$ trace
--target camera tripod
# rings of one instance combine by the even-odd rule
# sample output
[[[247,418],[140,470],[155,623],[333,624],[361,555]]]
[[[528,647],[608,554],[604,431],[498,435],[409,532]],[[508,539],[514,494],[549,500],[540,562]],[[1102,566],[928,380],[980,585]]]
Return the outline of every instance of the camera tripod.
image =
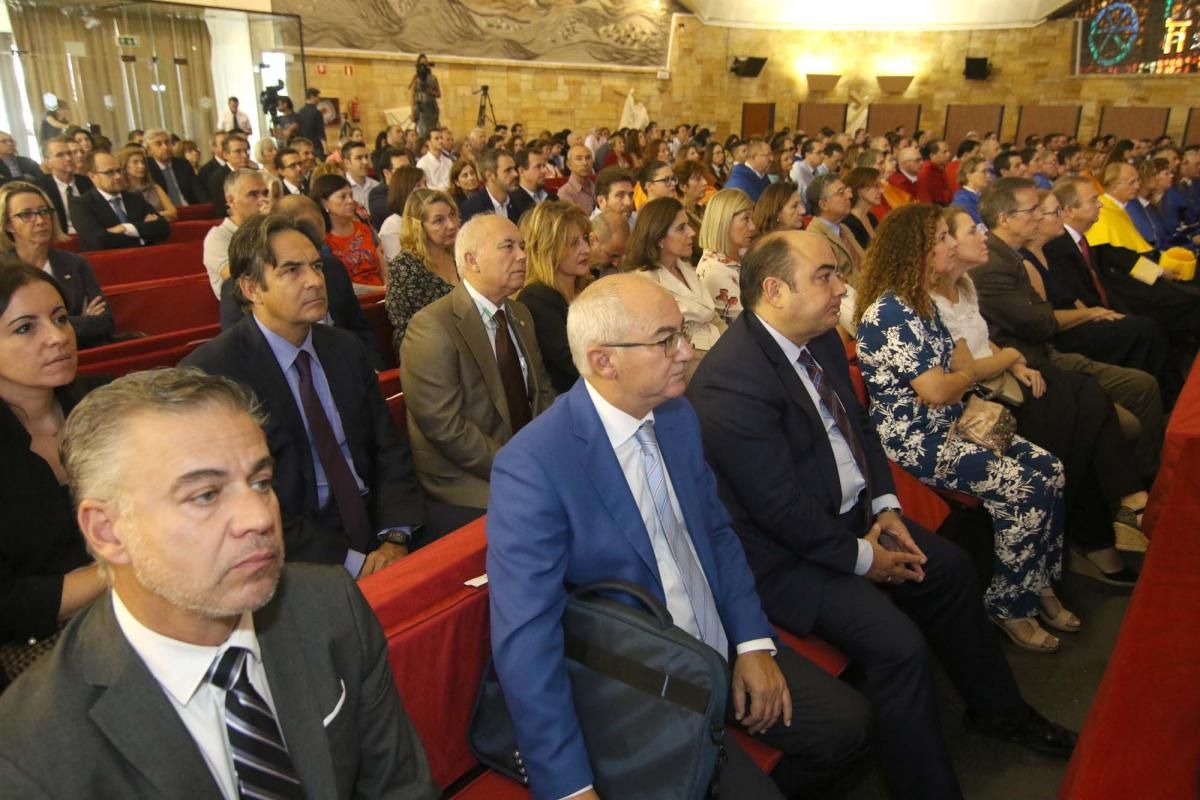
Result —
[[[479,105],[476,120],[476,127],[483,128],[490,112],[491,123],[494,129],[498,124],[494,107],[489,94],[489,86],[485,84],[480,89],[472,93],[480,95]]]

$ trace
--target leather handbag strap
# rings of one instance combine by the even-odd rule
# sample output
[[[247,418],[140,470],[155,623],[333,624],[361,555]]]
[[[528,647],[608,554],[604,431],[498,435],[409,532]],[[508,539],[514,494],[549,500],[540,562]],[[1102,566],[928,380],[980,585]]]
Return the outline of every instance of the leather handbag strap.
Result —
[[[638,662],[598,644],[567,636],[564,641],[564,649],[566,657],[598,673],[655,697],[660,697],[700,715],[706,714],[711,691],[694,683]]]

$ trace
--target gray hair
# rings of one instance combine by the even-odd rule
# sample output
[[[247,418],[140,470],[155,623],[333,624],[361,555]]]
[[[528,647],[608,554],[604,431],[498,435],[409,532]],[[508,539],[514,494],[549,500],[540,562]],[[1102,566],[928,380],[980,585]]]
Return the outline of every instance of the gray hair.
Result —
[[[253,178],[262,181],[266,183],[263,173],[258,170],[247,168],[240,168],[229,173],[224,180],[223,185],[223,194],[228,195],[236,191],[236,187],[240,180],[244,179]]]
[[[461,227],[456,235],[454,251],[456,268],[459,278],[463,275],[465,263],[465,256],[468,252],[477,254],[483,243],[484,228],[487,218],[497,216],[493,213],[482,213],[474,216]]]
[[[77,503],[84,498],[97,499],[121,504],[124,499],[120,476],[124,462],[117,455],[128,437],[127,430],[130,420],[140,414],[155,413],[182,415],[196,410],[218,407],[247,413],[261,427],[266,418],[251,390],[232,379],[208,374],[197,368],[182,368],[163,368],[131,373],[92,391],[76,406],[66,421],[60,445],[60,458],[66,470],[72,494]]]
[[[160,128],[152,128],[143,132],[143,141],[148,142],[159,137],[166,137],[169,141],[171,133],[167,129],[159,127]]]
[[[567,325],[567,335],[573,363],[582,377],[594,373],[586,355],[589,348],[601,344],[618,341],[623,338],[633,322],[622,300],[622,288],[632,281],[641,281],[637,285],[640,291],[662,290],[657,283],[641,274],[636,272],[604,277],[585,288],[569,306]]]

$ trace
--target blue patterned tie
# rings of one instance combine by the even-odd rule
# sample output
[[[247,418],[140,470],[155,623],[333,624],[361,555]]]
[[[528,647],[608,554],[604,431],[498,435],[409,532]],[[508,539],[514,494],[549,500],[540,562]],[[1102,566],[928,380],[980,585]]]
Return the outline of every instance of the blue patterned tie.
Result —
[[[687,532],[677,519],[671,506],[661,452],[653,430],[653,422],[646,420],[637,430],[635,437],[640,446],[648,483],[655,507],[658,523],[677,566],[700,633],[700,638],[724,657],[728,655],[728,641],[712,593],[701,568],[687,540]]]
[[[123,206],[120,195],[112,197],[109,201],[109,203],[119,220],[123,224],[128,224],[130,220],[127,215]]]
[[[267,704],[250,683],[245,666],[250,651],[240,647],[229,647],[210,674],[210,680],[218,687],[225,690],[226,730],[232,753],[240,798],[303,798],[303,792],[274,715]]]

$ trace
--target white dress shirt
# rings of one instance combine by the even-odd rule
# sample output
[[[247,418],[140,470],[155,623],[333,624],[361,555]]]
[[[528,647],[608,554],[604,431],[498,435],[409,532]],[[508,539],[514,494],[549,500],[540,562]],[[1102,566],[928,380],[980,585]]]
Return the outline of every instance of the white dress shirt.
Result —
[[[98,192],[111,207],[114,198],[119,200],[122,209],[125,214],[128,219],[128,210],[125,206],[123,199],[117,194],[111,194],[96,187]],[[138,238],[140,244],[142,242],[139,232],[132,222],[121,223],[124,235],[134,238]]]
[[[160,686],[196,744],[216,783],[226,800],[239,800],[236,773],[226,731],[225,712],[225,690],[205,679],[213,666],[230,647],[243,647],[252,654],[245,660],[245,669],[251,684],[275,714],[275,709],[251,613],[244,613],[227,640],[219,646],[201,646],[169,638],[148,628],[135,618],[114,590],[111,595],[116,620],[124,636]]]
[[[844,433],[840,430],[831,412],[826,408],[805,368],[799,364],[798,359],[807,348],[798,346],[759,317],[757,318],[776,342],[800,379],[821,417],[837,464],[839,481],[842,491],[839,513],[844,514],[853,509],[863,491],[867,488],[867,481],[857,463]],[[854,571],[855,575],[866,575],[873,562],[873,552],[871,544],[861,538],[857,538],[858,554]],[[900,508],[899,499],[893,494],[885,494],[872,499],[872,513],[876,515],[889,508]]]
[[[447,190],[450,185],[450,173],[453,163],[449,158],[442,157],[440,153],[428,152],[419,159],[416,165],[425,173],[427,186],[432,189]]]
[[[347,173],[346,178],[350,185],[353,197],[358,204],[365,209],[369,208],[369,197],[371,190],[380,185],[378,181],[368,176],[364,176],[364,181],[360,184],[355,183],[354,179]]]
[[[52,177],[58,190],[63,203],[67,218],[67,233],[72,234],[77,233],[71,219],[71,205],[70,200],[72,196],[72,191],[74,179],[72,176],[72,184],[68,184],[61,181],[55,176]],[[76,193],[79,190],[75,189]]]
[[[508,218],[508,211],[510,203],[510,196],[506,195],[505,199],[502,202],[497,200],[490,190],[485,187],[489,200],[492,204],[494,213],[498,216]]]

